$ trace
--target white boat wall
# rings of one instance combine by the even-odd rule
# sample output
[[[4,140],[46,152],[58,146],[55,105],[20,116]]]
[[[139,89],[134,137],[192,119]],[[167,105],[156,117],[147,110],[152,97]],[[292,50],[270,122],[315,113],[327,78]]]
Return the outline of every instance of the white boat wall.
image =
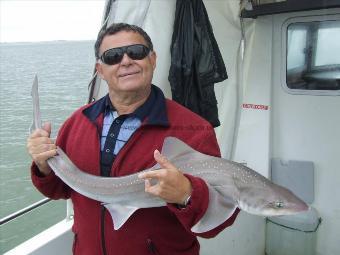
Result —
[[[245,164],[265,176],[270,177],[274,159],[278,159],[284,166],[294,162],[312,162],[314,167],[312,206],[321,218],[322,222],[311,238],[313,252],[297,253],[289,255],[340,255],[339,239],[340,233],[340,189],[339,145],[340,137],[340,89],[292,89],[288,87],[287,66],[288,28],[290,24],[326,21],[335,21],[339,33],[340,8],[332,8],[301,11],[288,11],[284,13],[261,15],[256,18],[245,18],[240,21],[240,2],[236,0],[204,0],[213,30],[225,63],[229,78],[221,83],[215,84],[215,91],[218,102],[220,125],[216,131],[223,157]],[[172,98],[168,76],[170,65],[170,46],[173,29],[176,0],[170,0],[116,0],[112,6],[108,22],[127,22],[138,24],[146,30],[152,39],[157,56],[157,68],[152,82],[161,88],[167,97]],[[213,239],[200,239],[201,247],[201,254],[208,255],[232,254],[243,255],[280,255],[285,253],[274,252],[268,245],[268,235],[272,233],[265,218],[250,215],[241,212],[233,226],[228,228]],[[71,249],[73,235],[71,231],[72,217],[67,216],[66,220],[49,229],[5,254],[72,254]],[[96,100],[107,93],[107,84],[98,78],[91,96]],[[329,54],[335,56],[338,69],[340,65],[340,51]],[[281,239],[281,243],[288,243],[288,247],[294,240]],[[339,68],[335,80],[339,84]],[[302,252],[307,243],[300,243]],[[249,3],[242,3],[249,9]],[[287,238],[283,233],[279,238]]]

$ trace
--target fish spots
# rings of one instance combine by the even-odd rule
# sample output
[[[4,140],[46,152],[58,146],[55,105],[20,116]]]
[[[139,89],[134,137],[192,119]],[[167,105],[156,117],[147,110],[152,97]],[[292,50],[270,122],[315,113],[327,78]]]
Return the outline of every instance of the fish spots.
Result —
[[[55,172],[57,176],[64,180],[66,184],[72,187],[85,187],[89,189],[97,190],[97,192],[103,195],[112,195],[116,193],[123,193],[127,188],[135,186],[139,184],[144,185],[144,181],[140,179],[136,176],[132,176],[123,181],[124,177],[116,178],[105,178],[84,173],[73,165],[66,163],[68,160],[64,160],[60,155],[51,159],[51,166]],[[143,185],[142,189],[143,191],[144,187]]]
[[[172,157],[172,163],[183,172],[189,174],[202,178],[208,184],[218,192],[222,200],[225,198],[231,199],[243,210],[253,214],[262,215],[279,214],[283,215],[288,213],[295,212],[303,202],[295,198],[293,194],[287,192],[270,181],[260,174],[244,165],[223,159],[214,157],[190,154],[184,152]],[[64,176],[65,183],[74,188],[77,192],[94,199],[101,201],[105,198],[112,198],[120,203],[128,204],[132,201],[136,201],[154,206],[144,194],[144,180],[138,178],[138,173],[127,176],[107,178],[88,174],[80,170],[69,160],[65,153],[64,158],[54,158],[54,162],[58,163],[59,173]]]

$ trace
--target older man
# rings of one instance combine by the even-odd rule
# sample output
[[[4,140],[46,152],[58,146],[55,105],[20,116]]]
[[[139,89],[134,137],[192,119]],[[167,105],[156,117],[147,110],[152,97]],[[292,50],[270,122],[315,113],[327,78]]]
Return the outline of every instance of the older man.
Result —
[[[76,111],[64,124],[59,132],[56,144],[62,148],[79,168],[93,175],[110,176],[124,176],[153,166],[157,161],[162,168],[142,176],[145,180],[145,191],[161,198],[167,202],[167,207],[140,209],[118,230],[113,230],[111,217],[101,204],[72,190],[57,177],[47,165],[46,160],[56,154],[56,146],[50,138],[51,127],[48,123],[41,129],[36,131],[28,138],[27,147],[34,162],[31,169],[33,182],[40,192],[52,199],[71,198],[74,206],[74,220],[73,231],[75,235],[73,253],[83,255],[108,254],[172,254],[199,254],[199,244],[196,237],[198,234],[191,231],[191,227],[202,218],[208,206],[209,196],[207,185],[199,178],[183,174],[159,153],[165,137],[170,136],[178,137],[200,152],[216,156],[220,154],[214,131],[210,124],[197,115],[176,103],[165,98],[161,90],[151,83],[154,70],[156,66],[156,55],[150,38],[141,28],[123,23],[111,25],[99,34],[95,47],[97,61],[96,68],[101,78],[107,81],[109,93],[101,99]],[[234,222],[237,212],[219,227],[208,232],[199,234],[203,237],[212,237]],[[157,179],[157,185],[152,185],[147,181],[151,178]]]

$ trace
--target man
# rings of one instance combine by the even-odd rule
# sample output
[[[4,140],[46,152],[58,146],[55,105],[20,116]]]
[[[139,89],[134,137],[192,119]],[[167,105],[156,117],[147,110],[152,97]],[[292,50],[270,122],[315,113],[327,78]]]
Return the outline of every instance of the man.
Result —
[[[88,255],[101,254],[172,254],[199,254],[199,244],[196,237],[198,234],[190,230],[203,216],[208,206],[209,200],[208,187],[202,179],[182,173],[159,153],[165,137],[170,136],[178,137],[200,152],[216,156],[220,154],[214,131],[210,124],[197,115],[176,103],[164,98],[162,91],[151,83],[154,70],[156,66],[156,55],[150,38],[141,28],[123,23],[111,25],[99,34],[95,47],[97,61],[96,66],[99,76],[108,82],[109,93],[101,99],[76,111],[64,124],[59,132],[56,144],[64,150],[77,167],[93,175],[112,176],[124,176],[151,167],[158,161],[161,169],[139,176],[145,179],[145,191],[161,198],[167,202],[167,206],[155,208],[138,209],[119,230],[114,230],[112,219],[100,202],[92,200],[72,190],[53,173],[45,161],[56,154],[56,145],[49,137],[51,129],[50,124],[45,124],[43,129],[37,130],[28,138],[27,147],[33,161],[31,172],[34,185],[45,195],[54,199],[71,198],[74,206],[74,220],[73,231],[75,235],[73,249],[74,254]],[[199,235],[203,237],[213,237],[226,227],[233,223],[239,210],[220,227]],[[157,184],[151,185],[148,179],[157,179]]]

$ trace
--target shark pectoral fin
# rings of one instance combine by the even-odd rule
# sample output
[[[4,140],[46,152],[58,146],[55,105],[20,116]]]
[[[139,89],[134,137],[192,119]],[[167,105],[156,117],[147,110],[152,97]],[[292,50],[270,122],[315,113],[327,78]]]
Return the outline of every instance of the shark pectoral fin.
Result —
[[[211,230],[217,227],[223,223],[232,216],[235,211],[237,207],[235,203],[232,198],[228,197],[226,194],[222,194],[218,192],[212,187],[207,183],[209,190],[209,202],[208,207],[205,213],[201,219],[191,228],[191,231],[197,233],[203,233]]]
[[[122,227],[122,226],[130,217],[135,211],[139,209],[138,207],[133,207],[125,206],[117,204],[112,204],[106,203],[108,204],[103,204],[109,212],[112,218],[114,226],[114,229],[117,230]]]

